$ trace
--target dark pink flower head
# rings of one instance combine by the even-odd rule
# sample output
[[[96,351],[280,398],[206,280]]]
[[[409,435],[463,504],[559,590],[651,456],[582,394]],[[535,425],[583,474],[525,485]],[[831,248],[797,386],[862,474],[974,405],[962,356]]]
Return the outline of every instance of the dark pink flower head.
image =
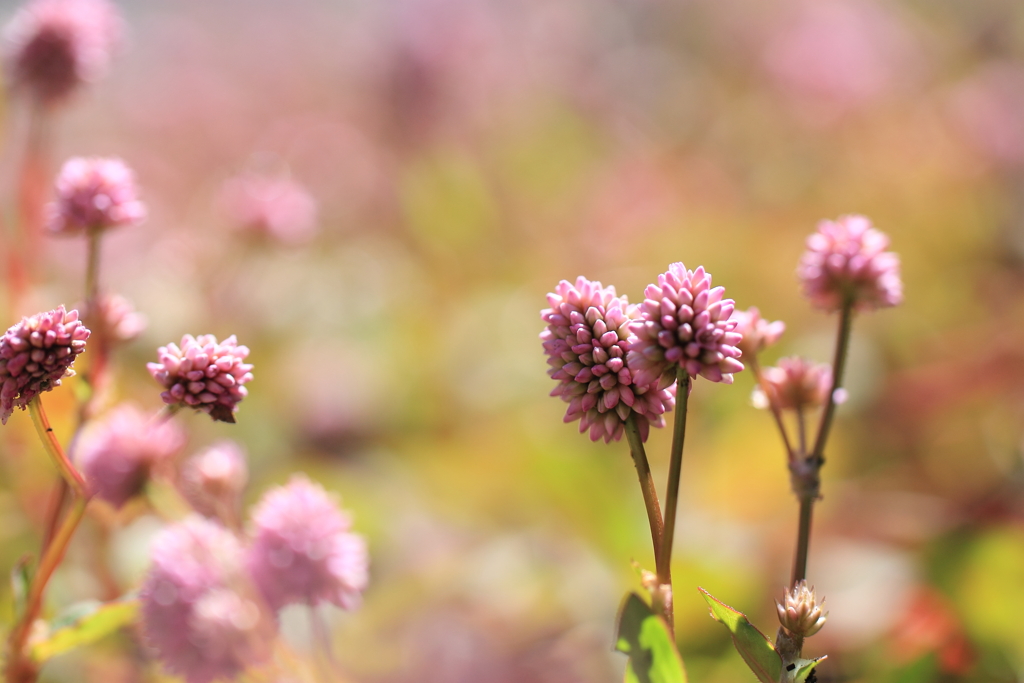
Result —
[[[755,355],[764,349],[776,343],[785,330],[785,323],[781,321],[770,322],[762,318],[757,307],[752,307],[745,311],[735,310],[732,315],[732,319],[738,322],[734,331],[743,337],[737,346],[744,355]]]
[[[5,28],[4,64],[12,86],[26,91],[41,104],[52,105],[65,99],[82,83],[94,80],[104,72],[121,31],[121,20],[113,6],[105,0],[32,0],[23,6]]]
[[[252,379],[252,365],[243,362],[250,352],[247,347],[238,345],[234,334],[220,343],[213,335],[184,335],[180,346],[172,343],[158,349],[159,362],[146,364],[150,374],[166,390],[160,394],[162,399],[168,405],[186,406],[210,414],[215,421],[234,423],[234,413],[237,409],[237,404],[249,393],[243,385]]]
[[[266,493],[252,514],[252,541],[248,556],[248,566],[253,577],[269,605],[276,609],[291,603],[303,603],[314,606],[326,601],[349,610],[357,607],[368,582],[368,555],[364,538],[350,531],[351,519],[339,507],[337,501],[320,486],[301,476],[295,476],[287,486],[274,489]]]
[[[81,322],[77,310],[67,311],[61,306],[54,310],[32,316],[9,328],[0,340],[0,421],[5,425],[15,406],[24,409],[34,397],[59,385],[62,378],[75,375],[71,367],[77,355],[83,352],[90,332]]]
[[[167,527],[156,536],[151,547],[151,565],[140,592],[142,628],[147,641],[167,668],[190,683],[208,683],[218,679],[233,678],[250,664],[259,662],[268,656],[274,629],[273,620],[262,605],[244,572],[244,552],[238,539],[226,528],[196,515]]]
[[[223,187],[221,201],[228,216],[237,229],[267,236],[282,243],[291,244],[306,242],[315,235],[317,228],[317,204],[306,189],[298,183],[286,177],[277,177],[248,173],[228,180]]]
[[[66,235],[78,235],[90,230],[100,230],[123,226],[132,226],[141,223],[147,214],[144,204],[137,199],[137,191],[133,172],[122,160],[114,158],[89,158],[77,157],[66,161],[56,180],[56,200],[47,206],[47,224],[51,232]]]
[[[670,264],[668,271],[658,276],[658,282],[645,288],[645,301],[639,305],[640,319],[631,324],[636,337],[630,346],[627,363],[640,383],[653,382],[665,387],[675,380],[677,367],[683,367],[692,379],[699,375],[711,381],[732,384],[734,373],[743,370],[738,345],[743,338],[736,330],[739,321],[731,318],[735,303],[730,299],[723,299],[724,287],[711,287],[712,278],[702,267],[690,272],[681,262]]]
[[[674,394],[668,390],[660,389],[651,381],[637,382],[632,369],[627,366],[626,357],[631,339],[630,323],[636,311],[625,298],[617,296],[614,287],[603,287],[600,282],[588,280],[580,276],[574,284],[564,280],[547,297],[550,308],[541,311],[541,318],[548,326],[540,335],[550,367],[547,374],[560,383],[551,393],[569,404],[564,422],[580,421],[580,433],[588,430],[592,441],[603,438],[606,443],[622,438],[625,420],[633,413],[642,438],[646,441],[650,426],[663,427],[663,414],[674,406]]]
[[[231,441],[222,441],[211,446],[191,457],[182,468],[180,483],[182,493],[198,512],[209,517],[233,515],[238,508],[241,494],[248,480],[248,473],[245,454],[239,445]]]
[[[807,248],[802,257],[797,271],[805,294],[816,307],[831,311],[840,310],[847,301],[851,301],[857,310],[867,310],[898,305],[903,298],[899,258],[895,253],[884,251],[891,243],[886,235],[873,227],[869,219],[859,215],[847,215],[832,221],[820,221],[816,232],[807,238]]]
[[[832,371],[829,365],[816,363],[800,357],[787,357],[779,360],[778,366],[765,368],[761,374],[766,389],[770,396],[766,396],[761,387],[755,389],[754,402],[757,407],[768,407],[769,399],[780,409],[797,410],[822,406],[827,401],[832,383]]]
[[[141,494],[153,468],[178,454],[185,445],[185,434],[174,421],[156,420],[131,404],[124,404],[115,408],[85,433],[80,449],[80,465],[92,491],[118,508],[135,496]]]

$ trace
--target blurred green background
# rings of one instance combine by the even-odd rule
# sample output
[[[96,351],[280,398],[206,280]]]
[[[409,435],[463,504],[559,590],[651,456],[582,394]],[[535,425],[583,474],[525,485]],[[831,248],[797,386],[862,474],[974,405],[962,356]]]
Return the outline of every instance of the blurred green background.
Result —
[[[190,417],[191,450],[225,436],[243,442],[251,457],[250,502],[300,469],[339,493],[370,541],[372,583],[360,612],[330,612],[343,681],[424,683],[603,682],[620,680],[625,658],[611,651],[615,612],[622,594],[640,585],[630,561],[653,566],[644,510],[626,445],[596,445],[563,423],[537,335],[546,291],[581,274],[614,286],[634,302],[670,261],[705,266],[734,300],[788,326],[764,361],[795,352],[828,361],[837,319],[812,310],[799,294],[794,271],[805,239],[820,219],[863,212],[888,234],[903,263],[905,305],[856,318],[848,400],[838,413],[815,524],[808,575],[832,611],[827,627],[807,645],[811,654],[828,654],[821,681],[1024,681],[1024,213],[1024,5],[1016,0],[779,0],[238,0],[121,3],[129,37],[110,74],[55,117],[50,133],[52,172],[69,155],[119,155],[135,169],[151,216],[142,227],[110,234],[104,247],[103,280],[149,317],[149,328],[116,360],[121,379],[111,397],[159,407],[158,389],[144,369],[157,347],[188,333],[236,334],[251,349],[256,378],[233,426]],[[769,415],[751,407],[749,372],[731,387],[698,381],[693,391],[674,572],[679,643],[695,683],[753,680],[695,590],[703,586],[774,635],[774,603],[789,575],[798,511]],[[320,204],[319,236],[296,248],[242,242],[218,209],[217,194],[226,178],[251,169],[289,172]],[[92,566],[106,562],[126,587],[141,575],[157,517],[138,507],[115,518],[107,557],[96,557],[97,521],[85,528],[50,596],[54,606],[100,593]],[[52,475],[42,458],[7,455],[0,498],[0,571],[35,549]],[[47,680],[161,681],[126,638],[53,662]],[[82,299],[83,244],[52,239],[33,299],[40,311]],[[668,438],[656,432],[648,444],[656,479],[664,487]],[[50,398],[59,433],[71,430],[73,390]],[[282,628],[300,653],[309,641],[304,616],[285,614]],[[30,423],[19,413],[5,433],[28,442]]]

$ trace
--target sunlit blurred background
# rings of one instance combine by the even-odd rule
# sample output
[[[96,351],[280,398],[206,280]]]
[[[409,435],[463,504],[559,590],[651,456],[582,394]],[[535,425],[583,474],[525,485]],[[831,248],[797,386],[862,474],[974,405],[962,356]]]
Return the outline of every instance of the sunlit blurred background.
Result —
[[[631,560],[653,569],[646,518],[627,446],[594,444],[563,420],[538,340],[546,291],[581,274],[614,286],[634,302],[670,261],[705,266],[740,306],[786,322],[788,331],[764,361],[796,353],[829,360],[837,319],[811,309],[798,290],[794,271],[806,237],[820,219],[863,212],[890,236],[903,264],[906,304],[856,318],[846,404],[839,410],[815,522],[808,575],[832,613],[808,654],[828,654],[821,681],[1024,681],[1024,173],[1024,5],[1017,0],[730,0],[182,0],[121,2],[129,33],[110,73],[53,118],[49,132],[51,173],[71,155],[118,155],[135,168],[151,218],[141,227],[110,233],[103,256],[103,283],[132,300],[150,326],[116,361],[120,379],[111,396],[158,408],[160,391],[144,369],[158,346],[190,333],[236,334],[251,350],[256,375],[235,426],[188,418],[192,451],[225,436],[243,442],[252,460],[247,502],[301,469],[339,494],[371,546],[371,585],[359,612],[329,611],[340,681],[375,683],[604,683],[621,679],[626,658],[612,651],[615,613],[623,594],[640,586]],[[675,568],[677,635],[692,682],[754,681],[696,591],[702,585],[774,636],[774,603],[789,575],[798,510],[770,416],[750,406],[751,378],[742,372],[731,387],[698,380],[692,397]],[[52,605],[103,595],[95,567],[124,589],[139,581],[159,517],[142,504],[88,523],[53,585]],[[318,206],[314,234],[296,242],[249,239],[234,229],[222,195],[226,180],[248,172],[289,178],[306,187]],[[2,461],[0,572],[36,548],[53,473],[41,457]],[[47,681],[161,681],[137,639],[126,633],[47,665]],[[38,310],[82,300],[83,246],[75,240],[49,240],[33,302]],[[283,616],[285,637],[299,654],[309,649],[308,623],[299,610]],[[664,487],[668,438],[656,432],[648,444],[656,479]],[[61,435],[71,430],[73,390],[49,399]],[[28,420],[16,414],[12,433],[30,439]]]

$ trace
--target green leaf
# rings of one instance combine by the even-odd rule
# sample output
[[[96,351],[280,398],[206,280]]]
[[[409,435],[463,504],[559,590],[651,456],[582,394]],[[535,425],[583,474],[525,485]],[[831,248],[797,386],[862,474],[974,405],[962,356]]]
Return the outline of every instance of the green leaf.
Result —
[[[686,676],[682,661],[665,621],[659,616],[635,593],[629,593],[624,600],[619,613],[616,649],[629,656],[624,683],[686,683]]]
[[[731,633],[734,646],[761,683],[779,683],[783,672],[783,660],[769,639],[750,623],[744,614],[726,605],[715,598],[702,588],[698,588],[709,605],[712,617],[723,624]],[[813,667],[807,671],[808,675]]]
[[[804,659],[797,660],[786,667],[787,671],[787,681],[794,683],[805,683],[811,675],[817,665],[828,656],[823,656],[812,660]],[[794,667],[792,670],[789,669],[790,665]]]
[[[45,639],[33,644],[31,653],[34,660],[41,663],[54,656],[80,646],[92,643],[131,623],[135,618],[138,608],[138,601],[132,596],[105,603],[90,601],[73,605],[51,623],[49,634]]]

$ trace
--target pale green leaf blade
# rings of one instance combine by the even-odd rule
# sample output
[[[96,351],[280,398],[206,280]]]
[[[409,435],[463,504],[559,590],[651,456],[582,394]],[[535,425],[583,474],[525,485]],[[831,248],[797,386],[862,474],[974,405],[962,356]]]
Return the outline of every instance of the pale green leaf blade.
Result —
[[[782,677],[783,662],[781,657],[769,639],[750,623],[744,614],[726,605],[715,598],[703,588],[698,588],[709,605],[712,617],[723,624],[731,633],[734,646],[761,683],[778,683]]]
[[[624,683],[687,683],[684,666],[667,626],[662,618],[654,613],[648,605],[635,593],[630,593],[625,598],[619,613],[616,649],[629,656]]]
[[[57,655],[83,645],[95,642],[134,621],[138,610],[138,600],[133,598],[126,598],[104,603],[89,602],[73,606],[55,620],[50,626],[50,631],[46,638],[32,644],[31,653],[34,660],[41,663]]]
[[[820,662],[827,658],[827,656],[823,656],[812,660],[801,659],[794,662],[789,666],[794,666],[794,670],[787,672],[788,680],[794,683],[805,683],[816,667]]]

